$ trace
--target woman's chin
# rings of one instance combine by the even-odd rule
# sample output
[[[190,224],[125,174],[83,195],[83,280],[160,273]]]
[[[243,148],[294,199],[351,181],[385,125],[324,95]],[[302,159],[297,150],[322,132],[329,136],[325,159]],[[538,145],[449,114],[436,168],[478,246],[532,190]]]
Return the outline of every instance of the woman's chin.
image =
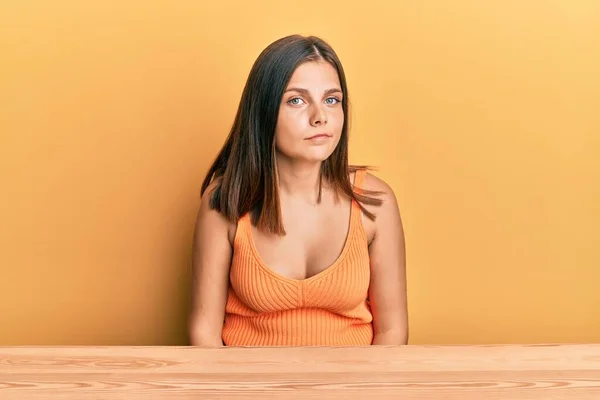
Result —
[[[308,150],[305,154],[306,159],[315,162],[322,162],[328,159],[333,153],[334,149],[323,149],[325,148],[319,149],[316,148],[309,151]]]
[[[305,157],[303,157],[303,161],[311,163],[319,163],[323,162],[328,159],[331,155],[333,153],[328,153],[324,154],[318,154],[308,155]]]
[[[333,153],[334,149],[330,151],[327,149],[312,149],[308,151],[298,152],[292,155],[293,154],[284,155],[284,159],[285,158],[293,162],[308,163],[306,164],[316,163],[320,163],[328,159]],[[284,154],[280,153],[280,157]]]

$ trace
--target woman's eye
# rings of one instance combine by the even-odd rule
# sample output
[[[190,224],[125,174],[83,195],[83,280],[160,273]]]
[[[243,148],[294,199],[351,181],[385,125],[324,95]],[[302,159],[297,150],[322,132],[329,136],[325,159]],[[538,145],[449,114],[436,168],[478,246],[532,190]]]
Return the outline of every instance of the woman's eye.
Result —
[[[303,100],[297,97],[289,100],[288,103],[292,105],[300,105],[302,101]]]
[[[330,105],[334,105],[339,103],[341,101],[337,98],[335,97],[331,97],[326,99],[326,104]]]

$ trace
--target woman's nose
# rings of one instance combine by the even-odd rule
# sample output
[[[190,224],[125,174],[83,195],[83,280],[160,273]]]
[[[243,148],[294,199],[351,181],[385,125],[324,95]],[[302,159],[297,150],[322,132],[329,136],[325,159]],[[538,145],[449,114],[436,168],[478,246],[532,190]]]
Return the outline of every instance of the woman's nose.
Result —
[[[327,114],[322,106],[315,106],[315,110],[313,111],[311,124],[314,125],[322,125],[327,123]]]

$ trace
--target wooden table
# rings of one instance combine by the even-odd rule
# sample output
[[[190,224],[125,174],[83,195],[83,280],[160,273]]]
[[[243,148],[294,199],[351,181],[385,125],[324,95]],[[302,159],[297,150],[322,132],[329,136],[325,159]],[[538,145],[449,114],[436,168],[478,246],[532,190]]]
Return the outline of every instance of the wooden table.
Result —
[[[230,348],[208,349],[189,347],[0,347],[0,399],[95,399],[310,399],[458,399],[463,400],[538,399],[600,400],[600,345],[584,345],[406,346],[396,347],[380,346],[345,348],[312,347],[298,348]]]

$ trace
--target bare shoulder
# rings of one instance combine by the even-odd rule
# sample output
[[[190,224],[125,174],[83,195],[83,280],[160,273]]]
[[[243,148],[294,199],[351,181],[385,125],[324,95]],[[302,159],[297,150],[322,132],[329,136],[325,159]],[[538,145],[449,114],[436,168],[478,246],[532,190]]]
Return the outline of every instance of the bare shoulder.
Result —
[[[223,215],[216,210],[210,207],[210,203],[213,192],[218,186],[218,182],[212,181],[202,196],[197,217],[196,225],[197,231],[208,231],[219,234],[226,234],[231,245],[235,234],[236,225],[230,221]]]
[[[391,196],[395,197],[394,191],[388,183],[381,178],[374,175],[374,174],[367,172],[365,178],[364,184],[364,188],[368,190],[383,192],[383,197]]]
[[[402,225],[399,208],[396,196],[393,189],[385,180],[367,172],[363,184],[364,190],[377,192],[377,194],[368,194],[382,201],[380,205],[374,205],[362,203],[366,210],[374,215],[376,219],[372,220],[364,213],[362,213],[362,222],[366,232],[369,245],[373,244],[376,237],[382,235],[390,235],[386,232],[401,230]],[[350,178],[354,180],[354,173],[351,173]]]
[[[378,220],[385,219],[390,217],[397,218],[399,217],[399,208],[396,196],[392,187],[385,181],[381,178],[367,172],[364,182],[364,189],[371,191],[381,192],[373,196],[382,201],[382,204],[378,206],[374,205],[364,205],[368,210],[376,215],[376,222]]]

